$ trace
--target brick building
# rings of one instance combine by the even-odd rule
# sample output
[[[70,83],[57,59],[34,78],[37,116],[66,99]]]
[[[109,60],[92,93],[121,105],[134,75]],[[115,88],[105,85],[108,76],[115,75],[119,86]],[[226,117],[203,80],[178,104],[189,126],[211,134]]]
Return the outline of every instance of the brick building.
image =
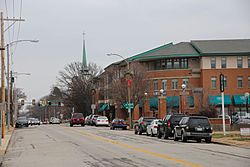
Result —
[[[219,115],[221,111],[221,100],[219,86],[219,76],[221,73],[225,75],[225,106],[226,113],[230,114],[234,112],[246,110],[246,99],[243,93],[250,92],[250,39],[241,39],[239,40],[196,40],[188,42],[181,42],[176,44],[170,43],[128,58],[122,61],[114,63],[105,68],[105,72],[98,77],[98,82],[96,82],[96,89],[97,91],[96,98],[99,108],[97,112],[108,116],[111,118],[115,117],[128,118],[127,110],[122,107],[122,104],[117,104],[115,99],[112,99],[112,95],[108,93],[111,88],[110,85],[114,79],[120,79],[124,78],[127,66],[126,60],[131,64],[138,62],[148,69],[144,72],[148,75],[145,79],[147,84],[147,89],[145,89],[145,95],[140,97],[140,101],[135,107],[133,111],[133,119],[138,119],[141,115],[150,116],[155,116],[161,119],[166,113],[183,112],[183,113],[196,114],[202,110],[216,110]],[[186,85],[184,89],[183,84]]]

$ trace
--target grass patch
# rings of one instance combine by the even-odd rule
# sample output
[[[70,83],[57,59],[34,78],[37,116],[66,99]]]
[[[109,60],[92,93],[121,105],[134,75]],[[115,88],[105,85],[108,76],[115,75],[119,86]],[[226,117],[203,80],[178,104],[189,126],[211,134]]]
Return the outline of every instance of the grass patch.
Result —
[[[249,141],[250,143],[250,138],[244,137],[241,137],[237,138],[233,138],[233,140],[240,141]]]
[[[231,137],[240,137],[240,134],[226,134],[224,137],[224,134],[220,133],[215,133],[215,135],[214,133],[212,137],[215,138]]]

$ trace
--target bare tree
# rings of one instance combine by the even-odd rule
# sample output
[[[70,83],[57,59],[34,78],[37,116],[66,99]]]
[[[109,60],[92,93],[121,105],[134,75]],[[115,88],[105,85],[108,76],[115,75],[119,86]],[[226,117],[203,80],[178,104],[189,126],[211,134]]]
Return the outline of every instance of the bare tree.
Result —
[[[143,98],[144,94],[147,89],[147,82],[145,79],[147,74],[146,73],[147,70],[145,66],[142,64],[138,62],[133,62],[130,67],[130,71],[132,76],[131,81],[132,79],[131,88],[131,102],[133,102],[135,106],[136,105],[137,105],[142,98]],[[128,89],[127,91],[128,83],[126,77],[122,78],[113,79],[111,90],[112,96],[116,101],[117,102],[121,104],[127,101],[128,95]],[[112,73],[112,72],[113,71],[109,72]]]
[[[58,82],[58,86],[62,92],[62,96],[64,100],[65,105],[69,107],[74,107],[76,113],[77,112],[81,112],[85,115],[86,115],[91,112],[90,111],[91,97],[91,90],[93,87],[93,78],[100,74],[102,72],[101,67],[97,66],[96,64],[92,63],[89,64],[88,67],[89,70],[87,75],[82,72],[82,64],[79,62],[75,62],[68,64],[64,69],[64,70],[59,72],[59,77],[57,77]]]

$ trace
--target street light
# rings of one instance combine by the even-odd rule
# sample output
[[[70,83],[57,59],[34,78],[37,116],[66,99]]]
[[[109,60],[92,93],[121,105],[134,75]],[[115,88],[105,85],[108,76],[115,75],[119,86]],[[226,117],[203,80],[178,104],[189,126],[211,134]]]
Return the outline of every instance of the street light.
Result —
[[[248,103],[249,93],[247,92],[245,93],[246,105],[246,111],[248,114],[248,105],[249,101]]]
[[[9,47],[12,46],[14,44],[21,42],[32,42],[36,43],[40,41],[38,40],[15,40],[17,41],[13,41],[8,44],[5,46],[7,49],[7,88],[8,92],[7,107],[7,111],[8,127],[7,125],[9,131],[10,123],[10,95],[11,91],[10,88],[10,84],[13,85],[10,82],[10,77],[12,80],[12,71],[10,71],[10,65],[9,58],[10,60]],[[2,94],[3,92],[4,91],[5,91],[5,87],[3,91],[3,88],[2,90]],[[11,72],[11,77],[10,75]],[[26,75],[25,73],[24,75]],[[3,77],[2,79],[4,79]]]
[[[128,93],[128,109],[130,124],[130,128],[132,128],[132,116],[130,103],[131,99],[130,94],[131,94],[130,90],[131,91],[130,87],[131,85],[131,81],[129,84],[129,81],[127,87]],[[131,73],[130,72],[130,68],[128,60],[126,59],[122,56],[118,54],[110,53],[106,55],[109,56],[116,56],[122,58],[127,64],[127,66],[128,82],[130,78]]]

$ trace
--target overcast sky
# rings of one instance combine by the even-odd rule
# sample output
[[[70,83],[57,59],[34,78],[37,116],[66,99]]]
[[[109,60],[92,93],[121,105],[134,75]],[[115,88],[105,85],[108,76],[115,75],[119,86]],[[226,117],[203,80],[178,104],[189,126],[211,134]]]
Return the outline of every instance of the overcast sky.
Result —
[[[26,20],[21,25],[19,39],[39,39],[40,43],[19,43],[13,57],[13,69],[19,73],[26,72],[32,74],[28,76],[19,75],[17,81],[17,87],[23,88],[29,99],[37,99],[49,93],[52,85],[56,84],[56,79],[58,72],[64,68],[69,63],[82,60],[82,32],[85,32],[87,59],[88,62],[93,62],[104,67],[115,61],[121,60],[117,57],[107,57],[106,53],[117,53],[125,57],[129,57],[139,53],[170,42],[178,43],[176,42],[188,41],[196,39],[221,39],[244,38],[250,38],[250,0],[22,0],[22,17]],[[20,7],[21,0],[0,0],[0,11],[4,11],[4,16],[7,17],[5,2],[7,2],[7,9],[9,17],[20,15]],[[13,28],[10,33],[5,32],[6,43],[17,39],[18,24],[15,24],[13,37]]]

